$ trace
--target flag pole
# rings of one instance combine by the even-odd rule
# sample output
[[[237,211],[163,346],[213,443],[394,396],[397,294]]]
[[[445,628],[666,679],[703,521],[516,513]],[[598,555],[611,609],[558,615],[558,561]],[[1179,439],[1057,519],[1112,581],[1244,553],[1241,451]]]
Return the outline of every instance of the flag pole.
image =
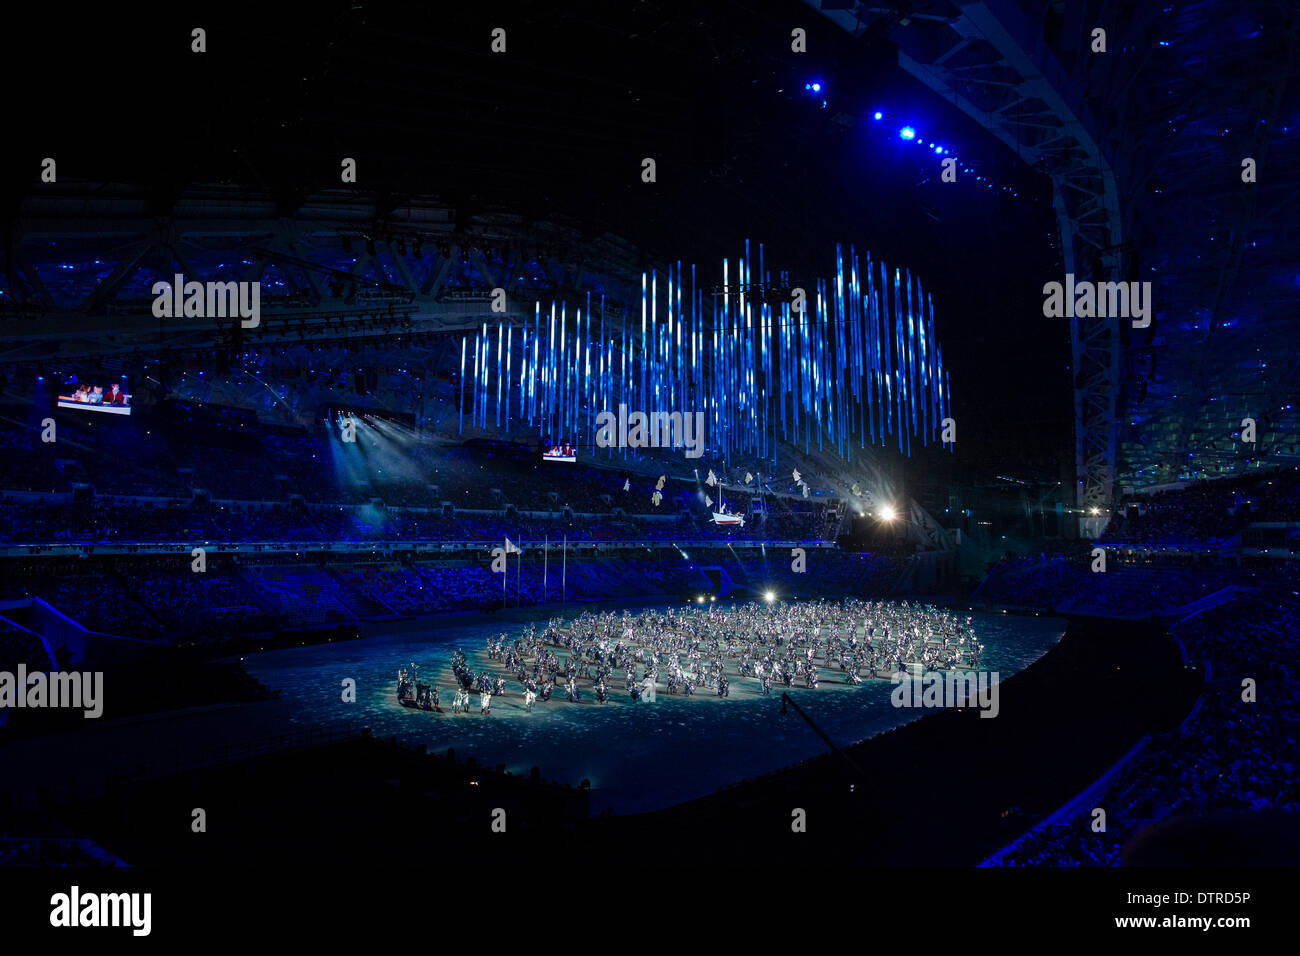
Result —
[[[567,534],[565,534],[563,542],[562,588],[562,605],[567,604]]]
[[[543,594],[543,603],[545,603],[547,594],[548,548],[549,536],[544,536],[544,571]]]

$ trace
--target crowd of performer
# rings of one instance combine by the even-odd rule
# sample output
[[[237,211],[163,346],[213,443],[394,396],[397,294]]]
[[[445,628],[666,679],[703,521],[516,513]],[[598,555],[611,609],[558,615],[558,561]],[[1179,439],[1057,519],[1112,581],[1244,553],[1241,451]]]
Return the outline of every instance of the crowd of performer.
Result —
[[[632,702],[653,700],[661,682],[669,694],[730,696],[732,673],[768,696],[774,687],[816,689],[827,674],[836,674],[839,682],[858,686],[866,678],[889,678],[898,673],[979,667],[981,650],[970,617],[964,619],[932,606],[913,602],[867,602],[851,599],[840,602],[818,601],[697,609],[584,613],[570,622],[554,617],[542,628],[530,622],[513,642],[506,633],[487,640],[486,657],[519,683],[526,711],[559,695],[571,703],[583,700],[580,682],[586,682],[596,703],[605,704],[620,684]],[[452,713],[469,713],[473,694],[479,696],[479,714],[490,715],[492,698],[507,693],[506,677],[473,672],[459,649],[449,661],[456,684]],[[408,706],[440,711],[437,688],[417,681],[417,665],[399,671],[398,699]]]

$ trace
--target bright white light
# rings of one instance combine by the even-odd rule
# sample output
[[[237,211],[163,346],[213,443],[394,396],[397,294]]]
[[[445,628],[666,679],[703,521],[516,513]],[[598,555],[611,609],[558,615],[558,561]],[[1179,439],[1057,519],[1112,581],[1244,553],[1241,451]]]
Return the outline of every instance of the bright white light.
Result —
[[[769,590],[765,592],[764,597],[769,604],[775,600],[775,593]]]
[[[1090,513],[1095,516],[1100,514],[1100,510],[1098,507],[1095,506],[1090,509]]]
[[[897,513],[893,507],[889,505],[885,505],[880,508],[879,514],[881,519],[887,522],[892,521],[897,517]]]
[[[696,604],[704,604],[704,595],[702,594],[694,600]]]

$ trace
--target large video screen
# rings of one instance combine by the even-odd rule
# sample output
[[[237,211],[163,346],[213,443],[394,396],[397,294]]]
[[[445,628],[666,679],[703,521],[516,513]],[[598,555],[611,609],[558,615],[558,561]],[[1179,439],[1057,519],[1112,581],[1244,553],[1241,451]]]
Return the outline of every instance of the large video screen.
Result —
[[[57,399],[57,407],[119,415],[131,415],[131,397],[126,391],[124,386],[116,382],[106,385],[79,383],[74,381],[65,384]]]
[[[564,463],[575,463],[577,453],[576,446],[568,441],[554,444],[546,443],[542,445],[542,461]]]

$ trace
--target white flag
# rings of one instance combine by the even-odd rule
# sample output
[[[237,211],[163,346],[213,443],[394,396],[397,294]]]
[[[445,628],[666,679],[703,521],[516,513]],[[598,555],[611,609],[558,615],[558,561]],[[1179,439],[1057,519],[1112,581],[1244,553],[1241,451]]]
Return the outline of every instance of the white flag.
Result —
[[[802,479],[800,474],[797,469],[792,472],[793,480],[797,483],[801,483]]]
[[[711,487],[716,486],[717,482],[717,479],[713,471],[710,468],[705,484]]]
[[[661,491],[664,486],[666,482],[666,476],[660,476],[656,485],[656,491]]]
[[[662,496],[660,492],[656,490],[652,496],[652,502],[654,506],[658,507],[662,500]]]
[[[507,536],[505,539],[505,554],[520,553],[520,549],[510,541],[510,540]]]
[[[753,475],[747,471],[745,477],[745,483],[748,484],[753,481]]]
[[[630,480],[625,480],[623,488],[624,491],[630,491]]]
[[[705,497],[706,506],[712,507],[713,501],[707,494]]]

